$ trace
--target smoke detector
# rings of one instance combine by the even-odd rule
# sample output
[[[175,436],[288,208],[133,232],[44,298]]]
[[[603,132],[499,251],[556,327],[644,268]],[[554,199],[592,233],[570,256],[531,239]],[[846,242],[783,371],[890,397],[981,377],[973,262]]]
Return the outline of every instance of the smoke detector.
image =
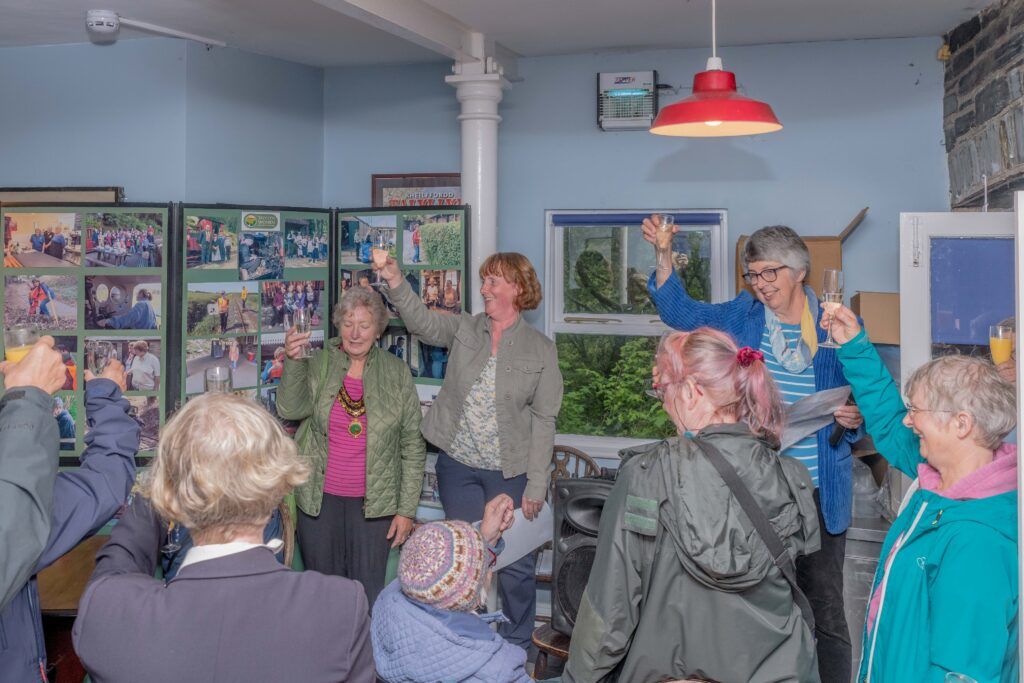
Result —
[[[178,38],[198,42],[210,47],[227,47],[225,42],[153,24],[119,16],[116,12],[111,10],[93,9],[86,12],[86,28],[92,40],[98,43],[108,43],[116,41],[121,25],[159,35]]]

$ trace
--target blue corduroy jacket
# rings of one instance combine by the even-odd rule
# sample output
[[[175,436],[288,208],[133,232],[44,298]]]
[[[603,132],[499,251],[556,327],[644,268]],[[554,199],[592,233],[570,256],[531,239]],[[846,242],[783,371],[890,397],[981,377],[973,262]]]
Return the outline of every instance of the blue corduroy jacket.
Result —
[[[710,327],[729,333],[740,346],[759,348],[765,325],[765,312],[763,304],[745,290],[735,298],[722,304],[709,304],[691,299],[678,277],[672,276],[658,289],[653,272],[648,283],[648,289],[663,322],[672,328],[688,331],[701,327]],[[821,507],[827,531],[832,534],[842,534],[850,526],[852,503],[852,463],[851,444],[863,437],[863,427],[847,433],[835,448],[828,444],[833,425],[828,425],[817,432],[819,460],[818,476]],[[816,391],[848,385],[834,349],[819,347],[813,361]],[[819,344],[826,339],[827,333],[817,326]],[[815,306],[813,312],[816,323],[821,313]]]

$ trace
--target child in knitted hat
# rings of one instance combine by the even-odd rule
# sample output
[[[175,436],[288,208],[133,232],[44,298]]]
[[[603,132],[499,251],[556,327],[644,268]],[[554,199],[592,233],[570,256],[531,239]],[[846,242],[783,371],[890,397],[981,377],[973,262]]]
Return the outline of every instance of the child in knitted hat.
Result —
[[[479,615],[475,611],[483,601],[483,589],[502,544],[500,535],[512,524],[514,504],[509,496],[502,494],[488,502],[479,528],[462,521],[433,522],[420,526],[404,544],[399,564],[398,578],[384,589],[373,606],[371,634],[378,675],[389,683],[435,683],[439,681],[456,681],[460,683],[524,683],[532,681],[525,671],[526,652],[507,642],[488,626],[488,622],[500,619],[501,615]]]

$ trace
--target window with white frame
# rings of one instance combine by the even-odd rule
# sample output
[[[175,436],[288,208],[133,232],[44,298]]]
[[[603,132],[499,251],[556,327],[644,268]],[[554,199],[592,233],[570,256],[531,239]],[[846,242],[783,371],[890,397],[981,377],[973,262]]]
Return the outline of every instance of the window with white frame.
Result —
[[[641,221],[653,211],[564,210],[546,212],[548,242],[546,284],[548,297],[546,331],[555,339],[564,383],[564,396],[557,426],[558,433],[602,437],[661,438],[675,431],[658,402],[644,394],[658,340],[668,329],[661,321],[648,291],[648,280],[655,267],[654,248],[642,238]],[[692,298],[717,303],[728,296],[725,210],[657,210],[674,214],[679,231],[672,242],[676,271]]]

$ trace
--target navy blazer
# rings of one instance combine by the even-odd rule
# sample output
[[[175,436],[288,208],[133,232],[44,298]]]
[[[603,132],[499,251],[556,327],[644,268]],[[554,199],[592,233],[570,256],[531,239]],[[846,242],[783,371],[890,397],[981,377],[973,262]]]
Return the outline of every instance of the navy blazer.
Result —
[[[81,600],[73,631],[74,647],[94,683],[136,682],[179,683],[278,681],[375,683],[375,671],[369,634],[368,604],[363,588],[355,581],[310,571],[294,572],[279,563],[269,549],[261,547],[185,566],[167,583],[152,577],[158,559],[162,526],[149,504],[130,506],[98,555],[96,568]]]

